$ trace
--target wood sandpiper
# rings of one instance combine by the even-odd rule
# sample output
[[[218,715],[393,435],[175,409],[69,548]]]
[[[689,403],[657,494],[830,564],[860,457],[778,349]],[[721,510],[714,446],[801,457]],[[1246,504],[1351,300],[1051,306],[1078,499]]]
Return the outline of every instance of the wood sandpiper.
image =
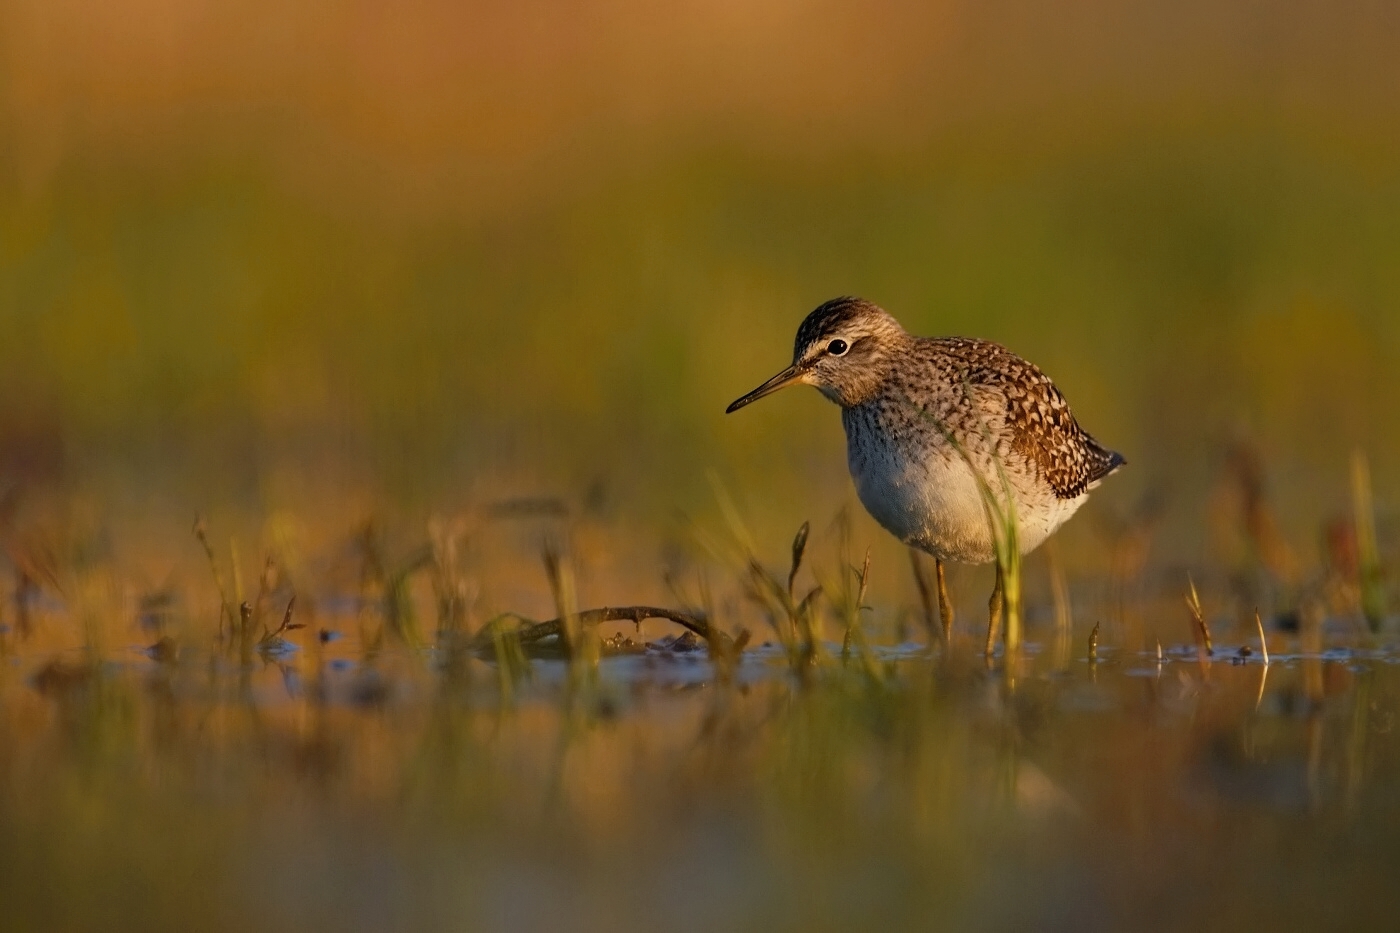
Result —
[[[727,407],[730,413],[787,386],[800,383],[814,386],[842,408],[848,464],[860,501],[877,522],[903,542],[935,557],[945,632],[952,622],[943,576],[943,561],[985,563],[996,559],[996,531],[988,501],[1010,500],[1020,554],[1031,552],[1075,513],[1098,483],[1126,463],[1122,456],[1100,445],[1078,425],[1061,393],[1037,367],[994,342],[965,338],[921,338],[910,335],[891,315],[870,301],[845,296],[826,302],[809,314],[797,331],[792,365]],[[1001,609],[1001,569],[990,606],[989,649]]]

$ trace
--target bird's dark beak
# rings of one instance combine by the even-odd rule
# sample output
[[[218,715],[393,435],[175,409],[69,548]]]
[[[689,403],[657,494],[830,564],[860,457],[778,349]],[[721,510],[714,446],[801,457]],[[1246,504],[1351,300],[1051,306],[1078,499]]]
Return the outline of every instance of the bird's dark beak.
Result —
[[[730,404],[726,410],[726,414],[731,413],[749,404],[788,386],[802,381],[807,372],[805,368],[795,365],[779,373],[755,389]]]

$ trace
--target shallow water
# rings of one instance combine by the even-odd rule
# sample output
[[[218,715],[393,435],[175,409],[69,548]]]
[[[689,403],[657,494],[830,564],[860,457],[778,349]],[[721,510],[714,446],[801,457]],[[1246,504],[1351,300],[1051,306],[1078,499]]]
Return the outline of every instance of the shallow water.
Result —
[[[876,648],[865,667],[828,644],[828,658],[797,678],[780,647],[757,645],[724,683],[701,649],[676,651],[663,644],[600,660],[595,672],[540,658],[515,682],[493,663],[437,650],[364,652],[356,638],[307,639],[246,669],[224,656],[188,650],[162,663],[131,647],[93,666],[81,651],[11,656],[0,675],[0,847],[4,908],[18,929],[805,929],[973,928],[1196,929],[1383,923],[1400,903],[1391,880],[1400,864],[1400,753],[1394,722],[1400,706],[1400,650],[1391,642],[1307,651],[1277,635],[1270,661],[1178,645],[1145,654],[1102,645],[1096,662],[1031,644],[1014,674],[958,642],[947,658],[914,642]]]

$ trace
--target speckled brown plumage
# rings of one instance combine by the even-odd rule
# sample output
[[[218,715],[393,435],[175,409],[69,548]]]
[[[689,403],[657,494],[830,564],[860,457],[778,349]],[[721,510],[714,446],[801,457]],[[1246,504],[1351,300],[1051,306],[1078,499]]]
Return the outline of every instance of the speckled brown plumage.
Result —
[[[1097,483],[1123,465],[1125,459],[1101,445],[1079,426],[1062,394],[1037,367],[996,343],[968,338],[923,338],[912,336],[878,306],[858,298],[840,298],[816,308],[798,328],[792,367],[732,405],[731,411],[794,381],[814,385],[842,408],[850,470],[862,503],[881,524],[905,541],[943,559],[979,562],[993,558],[992,535],[983,498],[986,489],[1015,509],[1023,551],[1032,550],[1074,513]]]
[[[1061,392],[1039,368],[996,343],[968,338],[937,338],[918,341],[931,351],[931,365],[956,377],[960,373],[969,386],[984,387],[1001,392],[1005,399],[1005,429],[1011,434],[1010,447],[1061,499],[1073,499],[1124,464],[1124,457],[1103,447],[1079,426]]]

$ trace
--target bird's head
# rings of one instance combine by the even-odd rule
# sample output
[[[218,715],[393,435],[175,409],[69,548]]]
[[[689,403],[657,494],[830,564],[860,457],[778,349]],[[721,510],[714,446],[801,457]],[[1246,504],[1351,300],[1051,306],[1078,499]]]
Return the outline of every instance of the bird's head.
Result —
[[[731,404],[726,411],[730,413],[787,386],[800,383],[815,386],[830,399],[845,408],[859,405],[878,394],[887,374],[888,366],[908,336],[896,320],[874,303],[859,298],[843,297],[826,302],[810,313],[798,328],[792,365]]]

